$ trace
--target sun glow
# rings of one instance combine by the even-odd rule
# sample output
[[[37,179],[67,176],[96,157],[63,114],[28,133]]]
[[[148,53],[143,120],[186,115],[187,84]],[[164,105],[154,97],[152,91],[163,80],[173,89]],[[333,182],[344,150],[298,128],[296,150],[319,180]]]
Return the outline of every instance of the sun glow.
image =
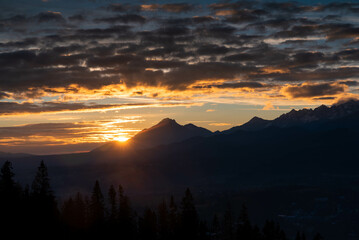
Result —
[[[120,142],[125,142],[130,138],[123,136],[117,136],[119,137],[115,137],[114,140]]]

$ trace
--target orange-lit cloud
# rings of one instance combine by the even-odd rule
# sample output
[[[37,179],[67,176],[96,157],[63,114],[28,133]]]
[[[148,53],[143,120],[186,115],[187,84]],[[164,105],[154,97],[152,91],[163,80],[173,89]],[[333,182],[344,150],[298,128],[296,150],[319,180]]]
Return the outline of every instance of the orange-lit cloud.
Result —
[[[220,10],[215,12],[215,15],[218,16],[227,16],[234,15],[238,12],[237,11],[232,9],[230,10]]]
[[[216,126],[229,126],[233,124],[228,123],[210,123],[207,125]]]
[[[279,108],[277,106],[277,108],[270,102],[266,102],[263,108],[261,109],[264,110],[274,110]]]
[[[40,145],[46,146],[82,145],[91,144],[94,146],[111,141],[123,141],[129,139],[141,129],[131,128],[127,125],[129,124],[133,124],[143,120],[139,118],[126,117],[121,119],[117,119],[110,121],[105,120],[101,121],[65,123],[53,123],[31,124],[9,127],[0,127],[0,148],[23,147],[33,147],[33,151],[39,151],[35,153],[41,153],[36,147]],[[91,148],[86,150],[91,150]]]

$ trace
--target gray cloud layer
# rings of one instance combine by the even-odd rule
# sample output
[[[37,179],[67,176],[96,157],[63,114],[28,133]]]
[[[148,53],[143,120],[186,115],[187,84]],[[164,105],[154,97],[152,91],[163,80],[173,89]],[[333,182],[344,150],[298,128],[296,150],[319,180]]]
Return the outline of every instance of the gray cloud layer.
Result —
[[[66,17],[66,13],[47,11],[30,16],[16,15],[0,18],[0,99],[5,99],[12,93],[25,97],[36,97],[36,89],[44,89],[49,92],[60,87],[66,88],[73,84],[90,89],[96,89],[113,84],[123,84],[130,88],[138,85],[166,87],[171,90],[187,90],[193,84],[201,80],[216,80],[223,79],[229,81],[221,86],[210,84],[206,87],[229,88],[249,87],[254,89],[288,83],[316,82],[316,95],[306,90],[300,94],[293,94],[292,97],[328,95],[344,91],[344,88],[327,89],[334,86],[331,82],[357,79],[359,75],[359,68],[356,64],[359,58],[358,42],[359,30],[357,23],[350,21],[350,17],[358,13],[359,5],[354,3],[334,3],[323,5],[304,6],[296,3],[227,2],[208,5],[184,4],[150,4],[143,6],[124,4],[111,4],[89,14],[80,13]],[[21,33],[24,38],[9,40],[15,33]],[[230,82],[237,79],[246,80],[239,83]],[[342,18],[342,13],[346,14],[347,18]]]

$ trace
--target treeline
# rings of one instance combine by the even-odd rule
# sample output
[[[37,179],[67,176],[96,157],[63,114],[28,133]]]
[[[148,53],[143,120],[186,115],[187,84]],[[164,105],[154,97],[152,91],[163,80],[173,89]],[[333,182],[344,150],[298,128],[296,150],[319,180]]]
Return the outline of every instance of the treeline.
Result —
[[[89,197],[78,193],[65,201],[60,207],[51,189],[47,168],[42,161],[31,185],[23,187],[15,181],[11,162],[7,161],[2,167],[0,173],[0,213],[2,234],[8,233],[13,239],[27,238],[44,239],[111,239],[115,237],[119,239],[130,240],[237,240],[284,240],[288,239],[279,225],[273,221],[267,221],[261,229],[250,222],[246,207],[243,205],[238,218],[234,217],[229,207],[221,217],[215,215],[210,223],[201,220],[197,212],[194,199],[188,188],[178,205],[172,196],[168,201],[163,200],[156,209],[146,208],[142,214],[138,215],[131,206],[129,198],[125,195],[122,187],[111,186],[105,194],[101,189],[100,184],[97,180]],[[294,240],[306,240],[304,233],[298,233]],[[321,236],[317,234],[313,240],[322,240]]]

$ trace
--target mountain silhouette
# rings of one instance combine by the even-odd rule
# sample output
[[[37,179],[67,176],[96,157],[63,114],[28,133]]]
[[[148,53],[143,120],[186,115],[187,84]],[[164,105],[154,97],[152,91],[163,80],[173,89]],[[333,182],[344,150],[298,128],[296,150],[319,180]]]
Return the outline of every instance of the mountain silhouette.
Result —
[[[108,143],[94,150],[95,152],[102,151],[109,151],[129,149],[131,148],[140,149],[149,148],[161,145],[165,145],[183,141],[195,137],[209,136],[213,134],[211,131],[201,127],[196,126],[193,124],[179,125],[174,119],[166,118],[155,125],[147,129],[145,129],[136,134],[136,135],[125,143],[121,143],[115,142]]]
[[[284,128],[303,125],[322,122],[322,123],[346,117],[356,112],[359,112],[359,101],[355,100],[350,100],[341,104],[335,104],[329,107],[322,105],[314,109],[310,109],[292,110],[288,113],[284,114],[270,122],[266,127],[273,126]]]
[[[143,145],[147,147],[178,142],[194,137],[203,136],[208,136],[212,134],[212,132],[204,128],[198,127],[192,124],[182,125],[178,124],[174,119],[165,118],[159,122],[159,123],[148,129],[143,130],[134,136],[132,140]]]
[[[317,130],[325,128],[345,127],[345,125],[340,125],[340,121],[335,121],[341,119],[346,119],[346,124],[349,124],[350,119],[354,117],[353,122],[350,123],[352,127],[358,124],[355,120],[357,119],[353,116],[359,112],[359,101],[355,100],[350,100],[340,104],[335,104],[329,107],[324,105],[322,105],[314,109],[305,109],[297,110],[293,109],[289,112],[284,114],[273,120],[266,120],[258,117],[254,117],[249,121],[241,126],[237,126],[220,133],[230,134],[240,130],[249,131],[259,131],[269,127],[287,128],[294,127],[299,127]],[[334,127],[334,122],[338,123]]]
[[[164,119],[157,124],[140,132],[126,143],[110,142],[89,153],[47,156],[33,156],[20,158],[16,160],[23,169],[21,176],[27,176],[26,172],[31,164],[36,164],[38,159],[45,160],[59,183],[57,187],[61,189],[76,183],[85,187],[86,179],[101,178],[105,177],[110,181],[130,186],[139,192],[144,191],[164,191],[163,189],[175,189],[179,186],[194,186],[213,189],[228,188],[235,188],[240,186],[273,185],[285,183],[300,184],[315,184],[324,182],[330,184],[352,184],[359,181],[359,154],[356,149],[359,142],[359,102],[351,101],[329,107],[323,106],[313,109],[294,110],[273,120],[266,120],[256,117],[245,124],[217,134],[191,124],[181,125],[172,119]]]

